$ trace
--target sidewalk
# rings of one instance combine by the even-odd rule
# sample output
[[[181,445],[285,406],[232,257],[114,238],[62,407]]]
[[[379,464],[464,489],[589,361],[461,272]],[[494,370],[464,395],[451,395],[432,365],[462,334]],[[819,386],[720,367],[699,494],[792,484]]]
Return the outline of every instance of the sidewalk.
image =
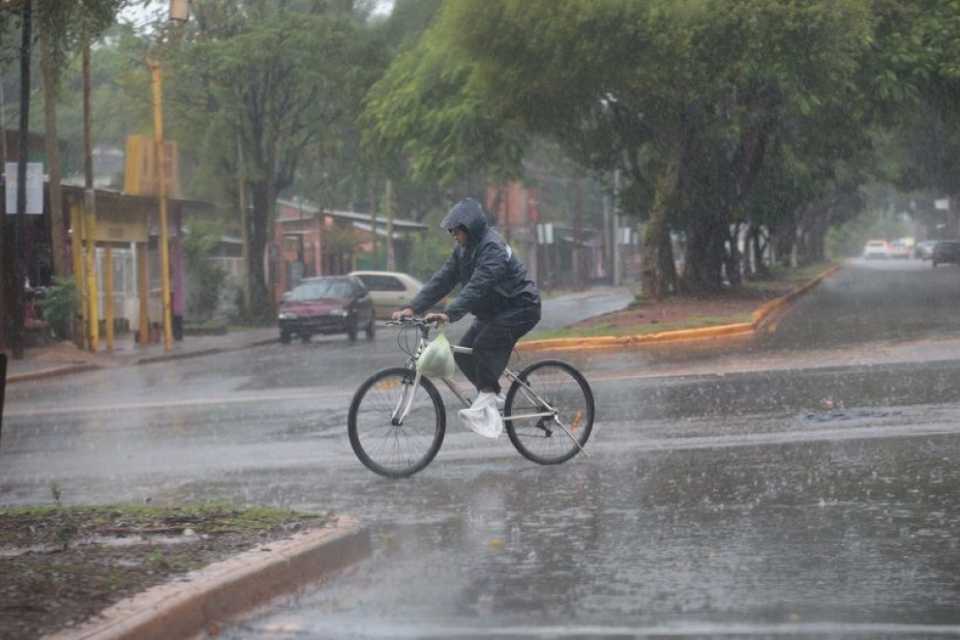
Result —
[[[101,349],[95,353],[80,350],[71,342],[66,341],[27,349],[22,360],[8,359],[7,383],[11,384],[22,381],[45,378],[94,369],[130,366],[239,350],[277,341],[277,331],[275,327],[259,327],[233,330],[223,335],[184,336],[182,341],[174,341],[171,351],[166,352],[162,343],[141,346],[135,343],[131,334],[116,339],[113,352],[107,351],[101,339]]]
[[[174,342],[171,351],[165,351],[162,343],[144,346],[136,345],[131,334],[116,340],[113,352],[107,352],[101,340],[101,349],[96,354],[79,350],[69,341],[26,350],[23,360],[8,359],[7,384],[102,368],[130,366],[240,350],[278,341],[277,328],[272,326],[236,330],[220,335],[184,336],[183,340]],[[752,336],[781,314],[794,301],[840,267],[832,267],[788,294],[762,305],[753,312],[753,322],[739,324],[670,331],[639,336],[608,336],[585,338],[563,338],[522,341],[517,348],[522,351],[551,351],[635,348],[653,344],[697,341],[734,339]],[[549,300],[548,304],[576,305],[584,299],[603,294],[601,289],[566,294]]]

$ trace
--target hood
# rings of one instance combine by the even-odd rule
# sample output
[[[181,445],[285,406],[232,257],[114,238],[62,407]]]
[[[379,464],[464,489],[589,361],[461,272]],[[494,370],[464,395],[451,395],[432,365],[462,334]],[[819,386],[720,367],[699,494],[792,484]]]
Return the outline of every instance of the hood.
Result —
[[[483,237],[488,227],[487,217],[478,201],[471,198],[467,198],[457,203],[448,213],[441,222],[441,227],[448,231],[462,225],[466,228],[471,241],[476,242]]]
[[[318,298],[318,299],[299,301],[285,301],[281,303],[280,307],[283,311],[298,312],[302,313],[307,311],[318,312],[322,312],[344,307],[348,305],[351,300],[343,298]]]

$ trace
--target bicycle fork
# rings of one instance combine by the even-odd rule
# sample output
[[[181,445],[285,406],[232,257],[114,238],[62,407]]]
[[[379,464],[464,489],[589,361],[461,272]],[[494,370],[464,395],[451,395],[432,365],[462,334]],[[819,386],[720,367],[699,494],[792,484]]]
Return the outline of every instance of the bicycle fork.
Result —
[[[393,411],[391,417],[391,422],[392,426],[402,426],[403,422],[409,413],[412,406],[415,395],[420,382],[421,373],[416,370],[412,384],[403,383],[403,392],[401,393],[396,406]]]

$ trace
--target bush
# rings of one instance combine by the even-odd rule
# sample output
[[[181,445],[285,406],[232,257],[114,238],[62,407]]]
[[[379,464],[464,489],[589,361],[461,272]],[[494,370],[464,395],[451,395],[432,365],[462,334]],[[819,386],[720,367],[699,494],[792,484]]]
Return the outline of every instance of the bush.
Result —
[[[189,277],[189,293],[187,301],[188,314],[196,320],[209,320],[217,311],[222,289],[226,281],[227,273],[209,260],[220,240],[222,230],[219,225],[208,223],[192,224],[184,241],[184,247]]]
[[[69,338],[73,318],[79,306],[79,294],[73,277],[60,278],[55,276],[53,285],[47,289],[46,294],[39,302],[44,318],[55,335],[61,339]]]

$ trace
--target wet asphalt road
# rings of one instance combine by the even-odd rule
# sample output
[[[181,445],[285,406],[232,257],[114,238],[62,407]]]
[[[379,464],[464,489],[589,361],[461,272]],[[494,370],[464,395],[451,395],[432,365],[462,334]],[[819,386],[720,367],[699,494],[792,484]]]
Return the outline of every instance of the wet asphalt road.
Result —
[[[223,498],[357,514],[374,532],[374,556],[335,580],[224,631],[226,638],[461,637],[903,637],[960,636],[960,472],[957,467],[960,426],[960,314],[960,269],[911,262],[851,265],[802,300],[764,344],[745,352],[689,360],[676,354],[563,354],[586,371],[597,396],[599,417],[588,455],[557,467],[538,467],[521,459],[505,440],[483,441],[452,423],[437,461],[411,481],[393,482],[374,477],[357,463],[343,434],[347,402],[358,381],[397,353],[384,331],[373,344],[325,341],[285,351],[276,344],[246,352],[124,371],[83,374],[40,403],[14,387],[0,455],[0,503],[48,501],[50,480],[60,481],[67,501]],[[90,391],[77,409],[78,384]],[[336,378],[321,366],[336,362]]]

